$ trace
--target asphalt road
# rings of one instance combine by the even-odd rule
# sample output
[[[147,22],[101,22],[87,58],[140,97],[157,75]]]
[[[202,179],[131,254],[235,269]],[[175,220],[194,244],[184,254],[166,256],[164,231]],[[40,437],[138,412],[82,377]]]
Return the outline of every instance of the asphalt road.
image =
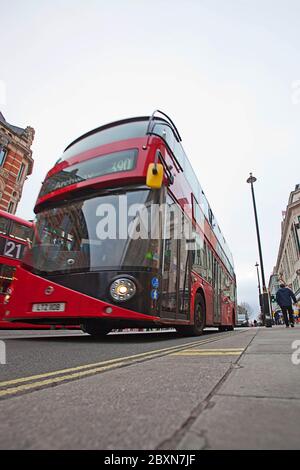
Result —
[[[140,333],[120,333],[108,335],[104,340],[96,341],[78,331],[1,332],[0,336],[5,342],[7,350],[7,365],[0,365],[0,449],[170,449],[183,448],[181,443],[189,434],[188,430],[211,395],[224,381],[256,334],[255,329],[243,329],[232,332],[219,333],[215,330],[208,330],[202,337],[182,338],[176,332],[168,331]],[[193,434],[183,446],[202,448],[211,447],[202,435]]]
[[[182,338],[175,331],[141,332],[112,333],[103,339],[96,340],[80,331],[51,331],[23,330],[15,331],[1,330],[0,335],[0,340],[4,340],[6,344],[6,354],[7,358],[5,367],[0,367],[0,381],[49,372],[108,360],[136,355],[147,352],[187,344],[200,339],[198,338]],[[221,338],[222,334],[215,329],[210,329],[200,338]]]

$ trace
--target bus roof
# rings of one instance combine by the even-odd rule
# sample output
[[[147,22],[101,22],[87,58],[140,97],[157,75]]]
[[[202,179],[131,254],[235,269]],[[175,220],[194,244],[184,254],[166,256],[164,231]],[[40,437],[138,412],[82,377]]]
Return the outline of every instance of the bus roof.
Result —
[[[70,143],[64,150],[64,152],[74,145],[76,143],[85,138],[89,136],[107,129],[132,122],[149,121],[149,120],[151,116],[139,116],[141,117],[136,117],[128,118],[111,122],[98,127],[91,130],[83,134]],[[158,119],[163,121],[165,120],[161,118],[155,117],[156,121]]]

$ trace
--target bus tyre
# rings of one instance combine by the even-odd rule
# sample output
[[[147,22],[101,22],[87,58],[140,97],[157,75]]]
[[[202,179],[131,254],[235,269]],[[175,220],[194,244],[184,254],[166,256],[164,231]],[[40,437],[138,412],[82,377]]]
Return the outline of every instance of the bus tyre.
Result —
[[[233,331],[234,329],[234,325],[220,325],[218,328],[220,332],[229,331]]]
[[[179,333],[186,336],[199,336],[203,334],[203,330],[205,326],[205,305],[203,297],[201,294],[197,294],[195,298],[194,311],[194,324],[191,326],[184,327],[186,326],[178,327],[176,328]]]
[[[194,312],[194,324],[192,328],[193,335],[198,336],[203,334],[203,330],[205,326],[205,305],[203,297],[201,294],[197,294],[195,299]]]
[[[87,323],[81,326],[82,330],[94,338],[100,338],[98,339],[105,337],[111,330],[111,328],[108,328],[97,323],[91,322],[92,323]]]

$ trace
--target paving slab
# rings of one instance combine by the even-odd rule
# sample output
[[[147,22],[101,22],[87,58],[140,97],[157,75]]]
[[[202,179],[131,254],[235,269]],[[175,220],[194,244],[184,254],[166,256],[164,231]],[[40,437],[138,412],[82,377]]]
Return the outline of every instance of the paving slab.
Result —
[[[300,365],[292,364],[292,346],[293,341],[300,339],[300,330],[298,326],[293,329],[279,328],[269,329],[261,328],[245,350],[234,366],[204,404],[198,415],[177,443],[177,449],[190,449],[192,445],[197,449],[300,449],[299,427],[300,419]]]
[[[286,329],[285,326],[277,326],[270,329],[260,329],[254,341],[248,346],[247,350],[247,354],[252,353],[263,353],[265,352],[271,354],[275,353],[286,354],[291,354],[292,350],[292,343],[296,340],[300,339],[300,325],[296,325],[295,328]]]
[[[220,388],[218,392],[220,394],[239,396],[267,397],[300,399],[300,365],[293,364],[292,359],[292,354],[295,350],[290,347],[299,333],[300,340],[300,328],[297,334],[295,330],[289,331],[285,330],[281,332],[281,341],[280,352],[275,353],[271,330],[264,329],[254,339],[250,344],[238,362],[239,367],[233,370],[227,380]],[[276,339],[277,333],[275,330],[274,337]],[[262,344],[264,349],[262,353]]]
[[[300,401],[295,401],[280,399],[273,399],[215,396],[207,409],[203,411],[194,423],[188,433],[177,445],[178,449],[190,449],[189,444],[195,445],[194,449],[243,450],[277,450],[300,449],[299,427],[300,419]]]

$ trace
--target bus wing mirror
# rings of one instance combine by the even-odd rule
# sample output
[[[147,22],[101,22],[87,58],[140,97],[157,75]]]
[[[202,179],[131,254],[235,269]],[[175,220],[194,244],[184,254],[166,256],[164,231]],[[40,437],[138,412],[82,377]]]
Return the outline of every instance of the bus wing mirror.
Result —
[[[146,181],[146,185],[151,188],[154,189],[159,189],[162,187],[163,179],[163,165],[160,163],[150,163],[148,167]]]

